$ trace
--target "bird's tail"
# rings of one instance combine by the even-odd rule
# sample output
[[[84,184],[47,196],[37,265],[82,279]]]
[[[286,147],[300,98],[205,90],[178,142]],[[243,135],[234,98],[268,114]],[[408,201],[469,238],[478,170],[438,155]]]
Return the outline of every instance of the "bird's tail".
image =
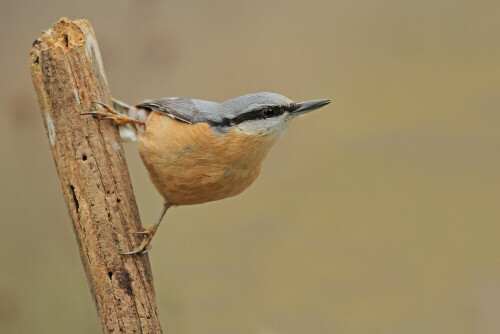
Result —
[[[145,122],[145,121],[149,114],[149,112],[143,109],[140,109],[119,100],[113,98],[113,108],[115,111],[128,116],[129,117]],[[127,125],[119,127],[120,135],[123,141],[137,141],[137,134],[144,130],[144,126],[140,125],[132,124],[127,124]]]

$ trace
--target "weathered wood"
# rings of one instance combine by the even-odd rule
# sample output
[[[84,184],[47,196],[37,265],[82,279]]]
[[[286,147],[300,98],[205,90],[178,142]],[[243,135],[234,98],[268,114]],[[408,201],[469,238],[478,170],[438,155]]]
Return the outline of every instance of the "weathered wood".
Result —
[[[97,121],[93,117],[78,115],[91,109],[93,100],[112,105],[99,51],[92,28],[86,19],[73,21],[63,18],[34,42],[30,55],[30,64],[33,81],[46,130],[58,173],[62,186],[63,194],[76,236],[82,261],[104,333],[161,333],[150,265],[147,255],[123,256],[119,252],[134,249],[138,240],[133,240],[132,232],[140,229],[141,224],[117,128],[110,121]]]

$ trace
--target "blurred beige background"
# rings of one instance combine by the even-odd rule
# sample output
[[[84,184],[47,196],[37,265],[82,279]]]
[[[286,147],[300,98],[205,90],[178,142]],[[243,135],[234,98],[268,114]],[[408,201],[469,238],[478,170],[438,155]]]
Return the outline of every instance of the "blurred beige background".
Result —
[[[221,101],[251,92],[274,91],[299,101],[331,97],[334,103],[296,122],[272,151],[256,184],[237,198],[169,211],[150,252],[162,323],[167,333],[255,333],[259,334],[346,333],[472,333],[477,334],[498,333],[500,326],[500,188],[500,23],[498,3],[485,1],[116,1],[10,1],[0,1],[0,162],[1,227],[0,238],[0,333],[98,333],[100,329],[77,250],[33,90],[28,65],[28,54],[32,41],[61,17],[88,18],[95,29],[112,95],[131,103],[167,96],[185,96]],[[161,208],[161,198],[150,183],[133,144],[124,145],[143,222],[150,225]]]

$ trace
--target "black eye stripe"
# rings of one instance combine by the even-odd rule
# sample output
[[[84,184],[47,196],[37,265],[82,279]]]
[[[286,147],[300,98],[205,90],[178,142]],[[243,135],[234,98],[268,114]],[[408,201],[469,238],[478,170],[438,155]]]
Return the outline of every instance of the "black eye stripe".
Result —
[[[295,104],[291,104],[290,106],[270,106],[264,107],[241,114],[231,119],[225,118],[219,122],[215,122],[209,123],[213,126],[230,126],[237,125],[245,121],[270,118],[279,116],[286,112],[291,112],[297,108]]]
[[[232,124],[238,124],[244,121],[250,120],[261,119],[279,116],[280,115],[287,111],[285,107],[265,107],[245,113],[233,118],[231,121]]]

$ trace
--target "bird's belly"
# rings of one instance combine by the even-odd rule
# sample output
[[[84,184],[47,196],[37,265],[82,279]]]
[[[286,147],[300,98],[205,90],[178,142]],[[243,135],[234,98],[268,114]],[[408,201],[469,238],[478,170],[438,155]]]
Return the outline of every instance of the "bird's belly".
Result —
[[[165,199],[173,205],[186,205],[203,203],[217,200],[237,195],[250,186],[258,176],[268,149],[260,149],[261,145],[255,147],[249,146],[247,141],[243,146],[238,146],[237,139],[230,140],[227,144],[221,143],[219,138],[208,132],[207,124],[193,125],[181,123],[166,117],[161,117],[161,123],[158,119],[152,124],[147,124],[146,130],[139,138],[139,152],[144,163],[156,188]],[[166,128],[153,131],[153,127],[159,126],[163,121]]]
[[[198,204],[217,200],[237,195],[251,185],[257,177],[260,171],[260,167],[247,168],[239,166],[228,167],[217,164],[197,164],[196,160],[187,158],[176,159],[173,161],[169,158],[159,158],[152,164],[145,162],[151,178],[157,189],[165,199],[175,205],[183,205]],[[175,155],[175,151],[170,153]]]

